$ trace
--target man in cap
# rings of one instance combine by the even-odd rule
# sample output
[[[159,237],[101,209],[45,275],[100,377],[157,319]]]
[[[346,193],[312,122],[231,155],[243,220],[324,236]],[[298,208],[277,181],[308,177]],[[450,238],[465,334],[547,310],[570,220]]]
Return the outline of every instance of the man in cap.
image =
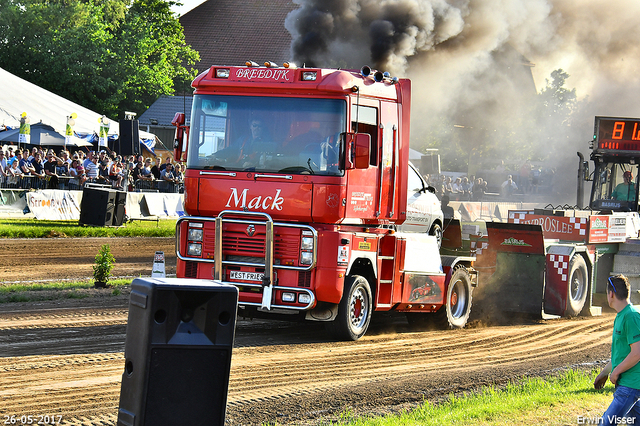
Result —
[[[614,190],[611,195],[612,198],[621,201],[635,201],[636,188],[633,182],[633,175],[631,171],[625,171],[623,174],[623,183],[618,184]]]
[[[43,167],[44,174],[46,175],[49,182],[48,188],[52,189],[56,189],[58,186],[58,176],[56,168],[57,166],[57,162],[58,158],[52,153],[47,153],[47,160]]]
[[[606,292],[608,305],[617,312],[613,326],[611,350],[611,359],[594,380],[594,388],[602,389],[608,378],[615,386],[613,400],[605,413],[600,420],[599,425],[635,424],[640,415],[640,362],[640,312],[630,303],[630,285],[627,277],[623,275],[616,275],[608,278]]]

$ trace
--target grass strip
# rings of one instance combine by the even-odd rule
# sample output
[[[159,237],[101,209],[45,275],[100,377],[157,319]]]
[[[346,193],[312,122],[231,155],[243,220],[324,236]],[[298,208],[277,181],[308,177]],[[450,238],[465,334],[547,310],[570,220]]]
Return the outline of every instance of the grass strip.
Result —
[[[58,282],[28,283],[20,283],[4,284],[0,283],[0,294],[5,294],[19,292],[37,291],[58,290],[66,290],[92,288],[94,287],[94,280],[82,280],[80,281]],[[113,279],[108,282],[110,287],[120,287],[131,284],[132,279]]]
[[[529,378],[517,383],[512,383],[501,389],[486,387],[477,393],[458,397],[450,395],[447,400],[436,405],[425,403],[414,410],[397,415],[390,415],[373,418],[355,417],[348,408],[342,413],[337,424],[347,426],[397,426],[434,425],[497,426],[519,424],[554,425],[597,424],[597,419],[601,416],[612,400],[613,386],[609,384],[602,390],[594,390],[593,383],[598,371],[569,370],[557,376],[545,378]]]
[[[164,219],[157,221],[131,221],[124,224],[120,227],[100,227],[79,225],[78,221],[53,221],[30,219],[2,219],[0,223],[0,238],[36,238],[59,237],[174,237],[176,219]]]
[[[30,302],[37,301],[64,299],[79,299],[89,297],[89,294],[80,290],[94,288],[94,280],[83,280],[81,281],[57,282],[35,283],[20,283],[4,284],[0,283],[0,303]],[[109,281],[107,291],[108,289],[113,297],[122,294],[122,288],[131,284],[132,279],[114,279]]]

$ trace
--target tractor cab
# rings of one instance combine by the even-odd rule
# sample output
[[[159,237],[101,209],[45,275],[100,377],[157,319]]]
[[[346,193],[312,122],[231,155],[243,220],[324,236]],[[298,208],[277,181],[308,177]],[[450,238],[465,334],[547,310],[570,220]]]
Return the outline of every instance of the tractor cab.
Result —
[[[591,157],[595,167],[592,177],[593,182],[590,200],[590,207],[595,210],[621,212],[638,211],[638,201],[640,150],[640,119],[617,118],[607,117],[596,117]]]

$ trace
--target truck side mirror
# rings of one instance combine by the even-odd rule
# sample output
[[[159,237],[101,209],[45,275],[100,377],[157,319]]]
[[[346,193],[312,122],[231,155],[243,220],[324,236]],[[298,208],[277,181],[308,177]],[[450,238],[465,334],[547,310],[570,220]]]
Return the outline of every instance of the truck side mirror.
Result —
[[[365,169],[369,167],[371,136],[365,133],[346,133],[347,151],[347,162],[346,169]]]
[[[588,161],[584,161],[583,164],[583,177],[585,181],[589,181],[590,173],[589,167],[589,163]]]
[[[182,157],[183,147],[184,142],[185,120],[185,113],[176,113],[171,123],[172,125],[176,126],[173,149],[174,147],[174,158],[176,161],[180,161]]]

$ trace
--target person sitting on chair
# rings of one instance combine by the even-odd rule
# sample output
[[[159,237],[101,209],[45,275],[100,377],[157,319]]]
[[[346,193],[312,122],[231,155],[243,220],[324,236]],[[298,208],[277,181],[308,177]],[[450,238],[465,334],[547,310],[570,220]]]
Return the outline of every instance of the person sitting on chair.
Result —
[[[614,190],[611,195],[612,198],[621,201],[635,201],[635,195],[636,191],[635,184],[631,181],[633,180],[633,176],[631,171],[625,171],[623,174],[623,183],[618,184]]]

